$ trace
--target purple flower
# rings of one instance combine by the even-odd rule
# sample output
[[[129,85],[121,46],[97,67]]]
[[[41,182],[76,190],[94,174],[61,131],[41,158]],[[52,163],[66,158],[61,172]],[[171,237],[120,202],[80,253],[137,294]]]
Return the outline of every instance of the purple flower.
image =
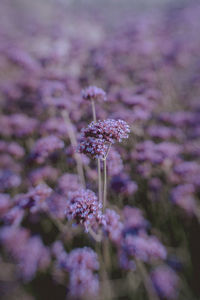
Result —
[[[138,188],[137,183],[133,181],[129,178],[129,176],[124,173],[121,173],[121,174],[113,176],[110,184],[112,189],[117,193],[119,193],[125,196],[129,196],[135,193],[137,193],[136,192]]]
[[[57,169],[50,166],[43,166],[45,167],[38,168],[29,173],[29,179],[32,185],[34,186],[45,181],[51,181],[55,182],[58,176],[59,171]]]
[[[100,221],[101,217],[101,211],[102,205],[99,203],[97,198],[95,194],[90,190],[79,189],[79,190],[70,193],[66,204],[66,215],[69,220],[75,220],[77,224],[83,224],[87,232],[89,229],[89,227],[91,227]]]
[[[64,142],[57,137],[52,135],[38,139],[33,148],[32,155],[38,163],[44,163],[45,159],[50,155],[56,151],[62,149],[64,146]]]
[[[2,191],[20,186],[21,182],[21,177],[17,174],[10,170],[0,170],[0,191]]]
[[[9,194],[0,193],[0,217],[1,217],[8,211],[11,204],[11,200]]]
[[[107,101],[106,94],[102,89],[95,86],[90,86],[88,87],[83,90],[82,91],[82,98],[85,100],[89,100],[102,101],[106,101],[106,99]]]
[[[82,137],[85,138],[92,137],[96,139],[100,139],[104,141],[104,142],[113,143],[116,141],[121,142],[123,138],[124,139],[127,139],[130,132],[130,128],[128,124],[124,121],[122,120],[106,119],[106,120],[95,122],[90,123],[88,127],[84,129],[82,129]]]
[[[120,220],[120,215],[118,215],[115,211],[110,209],[106,209],[106,211],[102,218],[102,223],[104,232],[106,233],[111,240],[112,241],[115,243],[119,243],[121,236],[123,225],[121,221]]]
[[[109,152],[107,161],[108,173],[111,177],[112,176],[119,174],[123,169],[123,163],[120,155],[115,149],[111,148]]]
[[[104,140],[96,138],[90,137],[86,137],[88,138],[83,138],[79,145],[78,151],[81,153],[82,153],[91,157],[92,158],[101,158],[101,159],[105,157],[107,153],[108,149],[108,145],[106,144],[105,144]]]
[[[92,273],[89,269],[81,268],[82,269],[77,269],[71,272],[70,276],[70,280],[69,287],[71,296],[75,297],[76,298],[84,298],[82,299],[89,298],[94,299],[94,297],[98,295],[99,289],[99,282],[98,277],[97,275]]]
[[[79,178],[77,174],[65,173],[58,179],[58,189],[59,193],[60,193],[65,196],[68,197],[68,196],[70,192],[74,192],[80,189],[81,185],[79,181]]]
[[[14,142],[9,143],[4,141],[0,141],[0,152],[3,152],[8,153],[16,158],[20,159],[21,158],[24,156],[24,151],[23,147],[21,147],[18,143]]]
[[[85,248],[77,248],[73,250],[68,254],[67,263],[67,267],[70,272],[75,270],[86,269],[93,271],[98,270],[99,268],[99,264],[97,255],[92,249],[88,247],[83,247]]]
[[[194,197],[195,188],[194,185],[190,184],[182,184],[184,185],[179,185],[176,187],[172,189],[171,194],[172,201],[183,209],[189,214],[195,214],[197,208],[196,201]]]
[[[161,298],[172,299],[176,299],[178,295],[178,289],[177,291],[179,280],[179,279],[176,273],[171,268],[164,265],[163,266],[159,266],[152,271],[151,274],[151,278],[153,282],[154,286],[158,293]]]
[[[43,183],[44,184],[40,184],[34,188],[31,189],[27,194],[19,195],[16,196],[15,199],[16,204],[21,208],[28,208],[33,212],[37,211],[38,209],[42,209],[44,201],[49,197],[52,192],[52,190],[50,187]]]
[[[127,254],[134,257],[134,256],[146,262],[149,261],[157,259],[162,259],[162,260],[166,259],[167,254],[165,249],[163,245],[159,242],[157,238],[153,236],[142,236],[128,235],[124,238],[123,247],[123,248]]]

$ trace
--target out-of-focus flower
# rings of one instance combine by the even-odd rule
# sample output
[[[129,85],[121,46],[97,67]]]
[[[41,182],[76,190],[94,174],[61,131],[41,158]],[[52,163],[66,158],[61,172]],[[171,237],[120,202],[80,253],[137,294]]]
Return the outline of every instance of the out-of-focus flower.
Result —
[[[57,186],[59,193],[60,193],[65,196],[68,197],[69,193],[77,191],[79,188],[80,190],[81,185],[79,181],[79,178],[77,174],[65,173],[58,179],[58,186]]]
[[[82,98],[85,100],[89,100],[102,101],[106,101],[106,99],[107,101],[106,94],[102,89],[95,86],[90,86],[88,87],[83,90],[82,91]]]
[[[99,282],[98,277],[97,275],[92,273],[89,269],[81,268],[82,269],[77,269],[71,272],[70,277],[70,281],[69,285],[70,293],[73,297],[78,298],[82,298],[84,299],[85,297],[89,298],[94,299],[94,297],[98,295],[99,289]]]
[[[99,266],[97,255],[92,249],[88,247],[83,247],[85,248],[77,248],[73,250],[68,254],[67,263],[67,267],[69,271],[77,270],[82,269],[87,269],[93,271],[98,270]]]
[[[50,166],[43,166],[45,167],[38,168],[29,173],[29,177],[31,184],[34,186],[38,184],[46,181],[50,181],[55,182],[58,176],[59,172],[59,170]]]
[[[64,146],[64,142],[59,139],[58,137],[51,135],[50,136],[44,137],[37,140],[33,148],[32,152],[32,156],[39,164],[44,163],[46,158],[50,155],[58,150],[62,149]]]
[[[20,175],[17,174],[10,170],[0,170],[0,191],[4,191],[8,189],[15,188],[21,185],[21,179]]]
[[[178,290],[179,278],[177,274],[170,268],[164,265],[161,265],[154,269],[151,273],[151,278],[153,282],[155,288],[161,298],[172,299],[176,299],[178,295]]]
[[[110,209],[106,209],[105,213],[103,216],[102,220],[103,230],[114,243],[118,243],[120,241],[121,235],[122,230],[123,226],[122,222],[120,221],[120,217],[115,211]]]
[[[114,176],[115,175],[120,174],[120,171],[121,173],[123,169],[123,165],[122,160],[120,155],[115,149],[111,148],[109,152],[107,161],[108,173],[110,176]]]
[[[4,141],[0,141],[0,152],[3,152],[8,153],[16,158],[20,159],[21,158],[24,156],[24,151],[23,147],[21,147],[18,143],[14,142],[9,143]]]
[[[195,190],[194,185],[190,184],[182,184],[184,185],[179,185],[176,187],[172,189],[171,194],[172,201],[176,204],[182,208],[189,214],[194,214],[197,208],[196,203],[196,201],[194,195]]]
[[[117,193],[119,193],[125,196],[128,196],[133,194],[137,191],[138,187],[136,183],[129,178],[129,176],[124,173],[121,173],[121,174],[113,176],[111,180],[111,181],[110,185],[113,190]]]

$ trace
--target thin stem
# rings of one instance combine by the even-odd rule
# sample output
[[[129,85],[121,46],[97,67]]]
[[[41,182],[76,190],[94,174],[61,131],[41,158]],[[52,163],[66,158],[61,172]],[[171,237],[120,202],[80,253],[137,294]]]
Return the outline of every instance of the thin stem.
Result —
[[[105,211],[107,199],[107,162],[106,164],[107,157],[111,148],[111,145],[113,144],[110,143],[106,154],[103,160],[104,170],[104,182],[103,197],[103,211]]]
[[[103,211],[105,211],[107,199],[107,170],[106,157],[103,161],[104,169],[104,183],[103,198]]]
[[[102,185],[101,170],[101,163],[100,159],[97,159],[98,169],[98,192],[99,202],[102,203]]]
[[[102,237],[101,233],[95,233],[91,227],[89,230],[89,232],[90,234],[96,242],[101,242],[102,241]]]
[[[94,100],[91,100],[92,108],[93,120],[95,123],[97,119],[96,118],[96,113]]]
[[[98,194],[99,202],[103,203],[102,202],[102,187],[101,172],[101,168],[100,159],[97,159],[98,175]],[[93,99],[91,101],[92,107],[93,121],[95,122],[97,121],[96,116],[96,114],[95,103]]]
[[[63,112],[62,110],[62,115],[64,118],[67,124],[68,132],[71,144],[74,150],[75,149],[77,148],[77,142],[76,137],[73,126],[68,113],[65,109]],[[74,156],[76,162],[78,175],[79,175],[80,181],[84,188],[85,188],[86,184],[85,185],[85,180],[83,168],[82,161],[80,156],[78,152],[77,154],[75,151]]]
[[[159,300],[159,298],[155,290],[152,282],[147,272],[143,263],[138,259],[136,259],[136,264],[140,273],[142,277],[143,282],[148,295],[149,300]]]

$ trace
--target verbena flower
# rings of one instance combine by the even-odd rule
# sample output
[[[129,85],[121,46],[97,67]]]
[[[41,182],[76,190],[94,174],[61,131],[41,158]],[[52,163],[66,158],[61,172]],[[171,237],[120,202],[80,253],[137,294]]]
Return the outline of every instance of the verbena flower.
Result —
[[[80,190],[73,192],[70,193],[66,204],[66,210],[65,212],[68,219],[76,221],[77,224],[81,224],[85,226],[86,231],[89,230],[89,227],[95,225],[101,218],[101,211],[102,205],[99,203],[97,198],[95,194],[91,190],[87,190],[81,189]]]
[[[87,269],[93,271],[98,270],[99,268],[99,264],[97,254],[92,249],[88,247],[83,247],[85,248],[77,248],[73,250],[68,254],[67,263],[67,267],[69,271],[77,270],[82,269]]]
[[[124,121],[123,120],[105,119],[107,120],[99,120],[98,122],[94,122],[90,123],[88,127],[83,129],[82,130],[82,137],[85,138],[92,137],[96,139],[100,139],[108,143],[114,143],[117,141],[121,143],[122,139],[127,139],[130,132],[130,128],[128,124]]]
[[[178,295],[178,290],[179,278],[177,274],[169,267],[164,265],[163,265],[156,267],[151,273],[151,278],[155,288],[161,298],[172,299],[176,299]]]
[[[50,155],[56,151],[62,149],[64,146],[64,142],[57,137],[52,135],[49,136],[40,138],[40,139],[36,141],[35,145],[33,147],[32,153],[32,157],[39,163],[44,163],[45,159]]]
[[[79,152],[89,156],[94,159],[95,158],[101,158],[101,159],[105,157],[107,153],[108,149],[108,145],[106,144],[105,144],[104,140],[98,138],[88,137],[87,138],[83,138],[79,145],[78,150]]]
[[[82,91],[82,98],[85,100],[89,100],[102,101],[106,101],[107,99],[106,94],[102,89],[95,86],[90,86],[88,87],[83,90]]]
[[[90,299],[94,299],[94,297],[98,295],[99,289],[99,280],[97,275],[92,273],[89,269],[85,269],[80,268],[82,269],[77,269],[70,274],[69,290],[71,295],[72,296],[76,298],[81,298],[85,299],[86,297]]]

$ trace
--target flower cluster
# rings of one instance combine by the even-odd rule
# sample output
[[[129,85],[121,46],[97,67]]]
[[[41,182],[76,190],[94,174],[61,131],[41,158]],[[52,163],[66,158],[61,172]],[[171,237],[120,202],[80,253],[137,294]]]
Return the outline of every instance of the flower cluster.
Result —
[[[82,130],[82,137],[85,138],[92,137],[96,139],[100,139],[106,143],[114,143],[117,141],[121,143],[122,139],[127,139],[130,132],[130,128],[128,124],[124,121],[122,120],[106,119],[106,120],[95,122],[90,123],[88,127]]]
[[[101,210],[102,206],[98,201],[96,195],[91,190],[87,190],[81,189],[70,193],[66,204],[66,215],[69,220],[75,220],[77,224],[81,224],[85,226],[86,231],[88,231],[90,227],[94,226],[96,223],[100,221],[101,217]]]
[[[50,155],[56,151],[62,149],[64,146],[64,142],[57,137],[52,135],[38,139],[33,148],[32,155],[33,159],[37,161],[37,163],[41,164],[45,162],[45,161],[48,157]]]
[[[104,101],[107,101],[106,94],[102,89],[95,86],[90,86],[88,87],[83,90],[82,91],[82,98],[85,100]]]

